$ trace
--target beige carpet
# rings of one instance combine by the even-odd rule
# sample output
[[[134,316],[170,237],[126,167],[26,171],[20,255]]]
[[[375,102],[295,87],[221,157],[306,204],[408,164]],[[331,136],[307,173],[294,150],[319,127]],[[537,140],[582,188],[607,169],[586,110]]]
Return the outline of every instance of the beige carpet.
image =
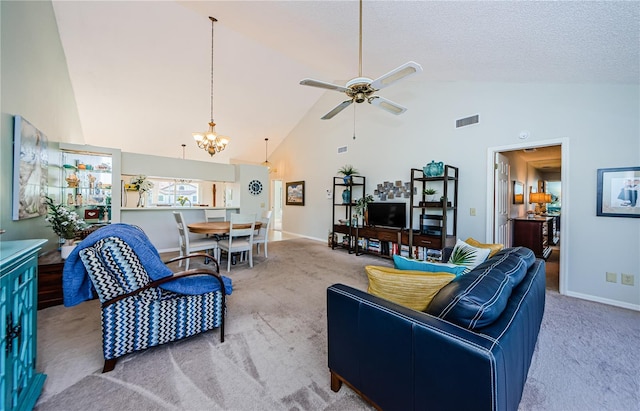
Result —
[[[363,268],[365,264],[391,265],[391,261],[370,256],[353,256],[341,250],[333,251],[324,244],[306,239],[270,243],[268,259],[256,256],[253,270],[242,264],[233,267],[228,275],[234,280],[234,293],[229,297],[226,338],[221,345],[218,330],[123,357],[111,373],[101,374],[102,365],[99,308],[94,300],[71,308],[53,307],[38,311],[38,370],[49,374],[36,410],[365,410],[372,409],[346,386],[337,393],[330,391],[326,341],[326,287],[339,281],[365,290],[367,282]],[[640,313],[561,296],[552,290],[547,290],[547,307],[520,410],[638,410],[640,367]]]

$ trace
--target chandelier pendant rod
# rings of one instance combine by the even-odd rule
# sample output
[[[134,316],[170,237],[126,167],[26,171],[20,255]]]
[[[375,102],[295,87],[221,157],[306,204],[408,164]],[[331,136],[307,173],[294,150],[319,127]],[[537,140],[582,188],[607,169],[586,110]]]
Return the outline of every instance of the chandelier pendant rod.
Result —
[[[214,89],[214,73],[213,69],[214,65],[214,22],[219,21],[215,17],[209,16],[209,18],[212,22],[211,27],[211,56],[210,87],[210,93],[211,99],[210,103],[211,117],[211,122],[214,123],[214,115],[213,117],[214,109],[214,93],[213,95]]]

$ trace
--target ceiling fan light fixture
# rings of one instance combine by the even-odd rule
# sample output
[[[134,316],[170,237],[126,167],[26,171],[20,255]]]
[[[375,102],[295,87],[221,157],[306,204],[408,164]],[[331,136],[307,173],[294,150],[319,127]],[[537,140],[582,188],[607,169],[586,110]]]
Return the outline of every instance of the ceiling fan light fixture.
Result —
[[[358,77],[352,79],[342,86],[321,81],[307,78],[300,81],[301,85],[316,87],[335,91],[344,92],[350,100],[341,103],[326,114],[320,119],[324,120],[331,119],[353,102],[360,103],[367,101],[391,113],[396,115],[404,113],[407,109],[389,100],[383,99],[375,102],[371,100],[380,96],[373,96],[374,93],[406,77],[422,71],[422,67],[420,64],[410,61],[381,76],[374,80],[362,76],[362,0],[359,0],[359,66]]]
[[[214,62],[213,58],[214,54],[214,23],[219,20],[210,16],[211,24],[211,92],[210,96],[211,118],[208,131],[204,133],[199,132],[191,133],[199,148],[204,150],[212,156],[224,150],[228,144],[230,140],[228,137],[218,135],[215,130],[215,123],[213,119],[214,93],[213,95],[214,83]]]

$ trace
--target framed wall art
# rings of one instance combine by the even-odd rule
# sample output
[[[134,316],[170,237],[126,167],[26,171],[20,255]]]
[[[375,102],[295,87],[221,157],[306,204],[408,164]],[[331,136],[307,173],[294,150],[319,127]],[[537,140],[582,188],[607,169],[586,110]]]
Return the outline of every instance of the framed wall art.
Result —
[[[524,184],[521,182],[517,181],[513,181],[513,204],[524,204]]]
[[[305,181],[298,181],[296,182],[286,182],[286,205],[295,205],[304,206],[304,199],[305,197],[304,188]]]
[[[43,201],[47,191],[48,183],[48,140],[46,136],[21,116],[15,115],[14,120],[13,186],[12,205],[12,220],[22,220],[47,215],[47,206]]]
[[[606,168],[597,170],[597,216],[622,217],[632,217],[636,218],[640,217],[640,203],[638,199],[640,188],[640,167],[625,167],[621,168]]]

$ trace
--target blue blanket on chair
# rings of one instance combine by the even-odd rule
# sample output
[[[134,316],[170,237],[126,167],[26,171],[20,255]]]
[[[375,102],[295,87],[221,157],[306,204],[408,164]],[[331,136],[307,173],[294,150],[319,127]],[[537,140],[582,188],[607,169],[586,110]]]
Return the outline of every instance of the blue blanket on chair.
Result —
[[[108,225],[95,231],[85,238],[72,252],[66,260],[63,271],[63,301],[65,306],[70,307],[92,298],[92,283],[79,254],[82,249],[92,246],[98,241],[108,237],[118,237],[127,243],[136,253],[141,263],[152,280],[158,279],[173,275],[173,271],[163,263],[157,250],[142,230],[132,225],[119,223]],[[161,285],[160,288],[183,294],[194,295],[220,290],[220,285],[216,279],[208,275],[198,275],[178,279]],[[227,296],[232,293],[232,282],[230,278],[222,276]]]

